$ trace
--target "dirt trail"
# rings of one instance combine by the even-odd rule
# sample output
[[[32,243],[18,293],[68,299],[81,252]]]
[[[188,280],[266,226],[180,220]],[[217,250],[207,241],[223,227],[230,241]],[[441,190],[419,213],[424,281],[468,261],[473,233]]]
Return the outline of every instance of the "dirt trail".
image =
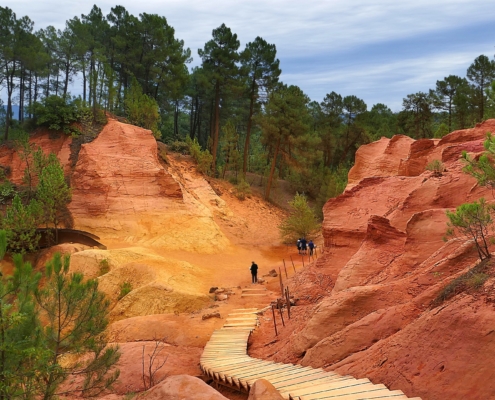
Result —
[[[127,318],[116,319],[108,328],[111,341],[119,343],[123,354],[119,364],[122,376],[114,388],[119,397],[127,393],[142,391],[142,348],[151,351],[155,339],[163,339],[167,344],[162,354],[170,358],[157,375],[157,380],[168,374],[181,374],[200,375],[199,357],[212,332],[224,324],[224,318],[235,308],[264,307],[280,295],[279,278],[266,276],[270,270],[282,271],[284,282],[286,278],[282,260],[285,259],[289,278],[295,274],[290,257],[294,259],[296,269],[302,268],[302,261],[294,246],[287,246],[280,243],[278,225],[287,213],[254,196],[241,201],[235,195],[232,185],[224,181],[205,178],[197,173],[190,157],[168,153],[167,158],[168,164],[162,164],[181,186],[186,203],[190,199],[197,205],[208,208],[212,212],[214,220],[231,244],[222,251],[215,254],[200,254],[181,249],[152,246],[140,243],[138,248],[126,240],[106,241],[109,250],[105,252],[94,250],[97,258],[107,258],[120,267],[125,263],[122,254],[129,250],[129,262],[138,263],[136,268],[152,268],[137,271],[152,271],[165,270],[173,290],[187,289],[199,296],[209,296],[209,304],[192,312],[158,313],[147,315],[146,308],[152,306],[153,299],[148,299],[140,309],[140,314]],[[252,285],[250,271],[251,260],[259,265],[258,277],[265,280],[264,284]],[[211,287],[225,288],[229,294],[227,300],[215,301],[215,294],[208,293]],[[266,287],[266,294],[262,296],[243,296],[243,289],[257,288]],[[231,399],[245,399],[245,396],[224,390],[223,395]],[[218,312],[222,318],[203,319],[203,315]],[[134,297],[138,302],[154,294],[145,294]],[[120,281],[135,277],[125,276]],[[89,270],[88,265],[83,263],[85,270]]]

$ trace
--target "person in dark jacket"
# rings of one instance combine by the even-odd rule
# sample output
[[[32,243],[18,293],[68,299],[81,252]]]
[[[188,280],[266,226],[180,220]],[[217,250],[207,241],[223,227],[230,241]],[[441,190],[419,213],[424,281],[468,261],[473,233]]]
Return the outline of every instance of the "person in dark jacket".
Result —
[[[312,240],[310,240],[308,244],[309,250],[309,252],[310,250],[309,255],[313,255],[313,251],[315,247],[315,246]]]
[[[307,242],[305,238],[302,238],[301,241],[301,246],[302,254],[306,254],[307,250]]]
[[[252,276],[252,283],[257,283],[257,278],[258,266],[253,260],[250,269]]]

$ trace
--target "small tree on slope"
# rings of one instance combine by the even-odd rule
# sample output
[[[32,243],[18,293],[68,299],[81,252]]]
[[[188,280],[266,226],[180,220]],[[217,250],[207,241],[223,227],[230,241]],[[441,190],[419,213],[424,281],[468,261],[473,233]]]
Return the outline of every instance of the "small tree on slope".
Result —
[[[467,236],[473,239],[481,261],[491,257],[488,247],[489,237],[493,227],[493,220],[490,214],[494,211],[495,206],[487,204],[483,197],[479,201],[463,204],[457,207],[455,212],[446,211],[448,219],[449,217],[447,236],[452,236],[459,232],[462,235]]]
[[[285,243],[295,242],[299,238],[305,237],[308,238],[320,229],[320,225],[317,220],[313,209],[309,206],[305,195],[297,193],[293,200],[289,202],[291,209],[290,216],[279,225],[279,229],[282,237]]]

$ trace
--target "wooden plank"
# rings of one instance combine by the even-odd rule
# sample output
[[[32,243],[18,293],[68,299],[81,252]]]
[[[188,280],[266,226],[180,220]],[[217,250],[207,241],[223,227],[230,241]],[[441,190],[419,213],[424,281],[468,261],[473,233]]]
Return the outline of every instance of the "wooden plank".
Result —
[[[335,376],[329,375],[325,372],[317,371],[308,371],[308,373],[302,373],[301,376],[295,377],[290,377],[272,380],[271,382],[275,387],[280,388],[284,388],[295,384],[302,383],[307,381],[316,379],[325,378],[329,379],[336,378]]]
[[[318,379],[310,381],[306,381],[300,382],[296,384],[288,385],[285,387],[278,390],[282,393],[291,393],[294,397],[294,394],[299,395],[308,394],[312,393],[313,388],[318,388],[324,387],[330,389],[332,384],[332,383],[341,384],[344,386],[349,386],[351,382],[341,383],[347,380],[341,381],[336,381],[330,377],[323,377]],[[355,383],[356,379],[352,378]],[[370,380],[366,380],[368,384]]]
[[[324,395],[321,395],[315,399],[322,400],[338,399],[353,400],[360,400],[383,399],[391,399],[395,400],[402,399],[408,399],[401,391],[391,391],[387,389],[380,389],[380,390],[364,392],[363,393],[349,394],[344,397],[337,395],[336,396],[332,395],[328,396]],[[306,398],[303,399],[306,400]]]
[[[308,398],[310,400],[320,399],[323,395],[330,396],[338,396],[346,394],[353,394],[366,392],[371,392],[387,388],[383,385],[374,385],[367,379],[362,379],[360,380],[354,380],[354,382],[344,382],[340,387],[338,383],[322,383],[314,385],[310,385],[303,388],[299,388],[290,391],[291,395],[303,396]]]
[[[290,367],[285,364],[279,364],[276,366],[270,366],[266,368],[260,369],[256,371],[252,371],[247,374],[243,375],[236,374],[237,377],[243,381],[250,381],[262,378],[264,373],[270,372],[274,372],[284,370],[289,368]]]

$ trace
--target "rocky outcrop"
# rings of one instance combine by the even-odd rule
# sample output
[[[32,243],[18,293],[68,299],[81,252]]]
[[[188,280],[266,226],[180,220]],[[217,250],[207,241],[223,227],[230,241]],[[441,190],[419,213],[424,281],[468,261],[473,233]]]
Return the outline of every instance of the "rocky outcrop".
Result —
[[[248,400],[283,400],[284,398],[271,383],[264,379],[260,379],[255,381],[249,392]]]
[[[186,375],[175,375],[167,378],[162,382],[141,396],[139,397],[148,400],[181,400],[185,399],[192,400],[229,400],[200,379]]]
[[[46,155],[54,153],[60,161],[66,175],[70,174],[70,146],[72,142],[72,137],[62,134],[51,134],[48,132],[41,130],[30,137],[29,141],[35,150],[40,147]],[[0,166],[4,167],[8,167],[9,171],[8,178],[11,182],[18,185],[23,184],[24,171],[26,167],[26,163],[15,149],[15,146],[0,146]]]
[[[385,139],[360,148],[356,155],[356,162],[349,174],[349,183],[343,195],[328,201],[324,208],[323,234],[325,241],[324,254],[317,260],[317,269],[330,275],[333,283],[330,294],[315,308],[304,327],[290,337],[284,345],[277,345],[285,351],[289,347],[288,358],[299,357],[303,365],[322,367],[359,378],[367,377],[377,383],[383,383],[392,389],[401,389],[409,396],[419,396],[429,400],[494,397],[495,384],[481,384],[491,373],[485,368],[491,361],[495,348],[490,342],[493,307],[492,303],[494,282],[485,283],[482,292],[477,294],[471,292],[458,296],[437,308],[432,302],[445,285],[477,263],[477,254],[469,238],[459,238],[444,242],[448,210],[483,197],[493,201],[490,190],[478,186],[474,179],[461,171],[464,165],[460,158],[463,151],[476,155],[483,151],[483,142],[487,133],[495,131],[495,120],[490,120],[471,129],[454,132],[441,139],[415,141],[403,136]],[[424,169],[431,160],[441,160],[446,170],[439,176]],[[474,374],[472,379],[465,374],[467,369]]]
[[[110,119],[100,134],[93,142],[82,145],[72,178],[73,198],[69,208],[73,216],[75,227],[99,235],[103,243],[122,240],[149,246],[183,249],[196,252],[213,253],[229,246],[229,242],[213,220],[213,214],[210,208],[202,204],[194,190],[188,190],[181,186],[158,160],[156,141],[150,131]]]

